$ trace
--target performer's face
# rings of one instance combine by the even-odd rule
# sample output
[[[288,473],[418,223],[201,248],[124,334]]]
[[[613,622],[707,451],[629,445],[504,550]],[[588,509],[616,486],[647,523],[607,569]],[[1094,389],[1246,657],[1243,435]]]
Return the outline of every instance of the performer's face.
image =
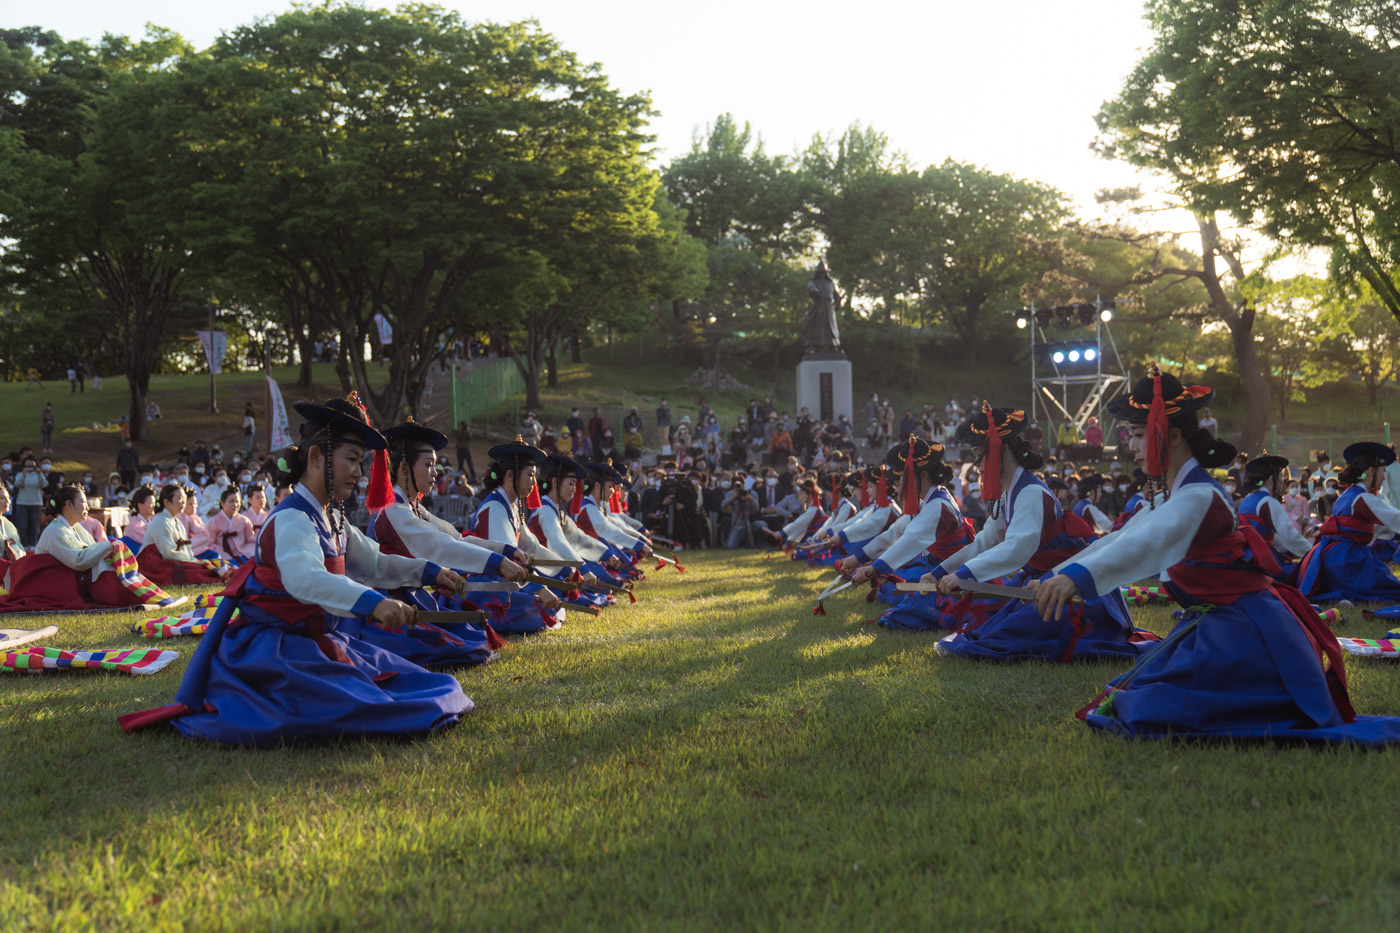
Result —
[[[336,499],[348,499],[356,490],[359,481],[363,474],[365,451],[360,445],[353,443],[339,443],[332,452],[332,469],[335,488],[327,491]]]
[[[1129,450],[1139,468],[1146,464],[1146,443],[1147,429],[1145,424],[1131,424],[1129,428]]]
[[[531,464],[521,468],[516,475],[516,498],[526,498],[536,483],[536,467]]]
[[[569,478],[561,478],[558,482],[558,496],[561,501],[568,501],[572,500],[578,480],[571,477]]]

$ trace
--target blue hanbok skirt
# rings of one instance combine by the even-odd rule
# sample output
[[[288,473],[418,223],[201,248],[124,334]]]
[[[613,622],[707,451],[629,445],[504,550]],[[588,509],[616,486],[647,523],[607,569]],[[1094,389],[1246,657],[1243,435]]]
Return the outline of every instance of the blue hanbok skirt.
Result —
[[[1298,572],[1298,589],[1313,603],[1322,603],[1343,600],[1364,602],[1400,603],[1400,582],[1389,569],[1386,551],[1343,537],[1329,537],[1318,542],[1303,560]]]
[[[536,602],[535,595],[541,588],[539,584],[527,584],[518,590],[510,592],[472,592],[470,588],[472,582],[500,582],[500,578],[489,575],[468,575],[468,590],[463,598],[486,612],[491,625],[500,634],[531,634],[558,629],[563,622],[563,609],[551,613]]]
[[[1149,648],[1131,670],[1109,682],[1107,690],[1080,714],[1092,728],[1138,738],[1186,737],[1242,739],[1278,739],[1378,745],[1400,741],[1400,717],[1359,716],[1345,724],[1328,687],[1323,668],[1307,632],[1276,594],[1264,591],[1243,596],[1229,605],[1189,609],[1167,637]]]
[[[485,627],[469,623],[421,624],[407,630],[391,631],[357,618],[343,621],[338,630],[429,669],[438,669],[474,665],[494,660],[498,654],[491,648]],[[446,608],[423,587],[390,591],[386,594],[415,606],[421,611],[431,612]]]
[[[245,602],[238,604],[241,623],[223,630],[208,660],[208,674],[203,689],[207,711],[183,715],[172,722],[185,736],[234,745],[271,746],[352,736],[421,734],[452,724],[475,707],[452,675],[430,672],[394,654],[338,630],[338,618],[327,616],[327,632],[314,638],[303,624],[292,626]],[[334,659],[321,647],[322,638],[337,644],[352,663]],[[196,674],[200,667],[192,662],[189,674]]]
[[[1014,661],[1035,659],[1056,661],[1102,658],[1137,658],[1143,646],[1142,639],[1155,636],[1134,629],[1128,608],[1120,591],[1116,589],[1110,593],[1074,606],[1084,614],[1079,626],[1068,619],[1044,621],[1033,603],[1016,599],[1008,600],[990,617],[938,642],[936,649],[941,655],[1003,661]],[[1024,579],[1009,585],[1024,585]]]

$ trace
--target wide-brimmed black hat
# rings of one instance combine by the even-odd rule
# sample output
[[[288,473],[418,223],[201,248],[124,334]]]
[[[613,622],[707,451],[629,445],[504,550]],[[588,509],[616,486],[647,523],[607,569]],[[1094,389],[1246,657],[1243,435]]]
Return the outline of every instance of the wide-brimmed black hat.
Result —
[[[1146,423],[1154,398],[1154,378],[1160,378],[1162,398],[1166,416],[1170,418],[1180,413],[1197,411],[1209,404],[1215,391],[1206,385],[1182,384],[1178,378],[1168,373],[1163,373],[1156,377],[1149,375],[1137,381],[1129,394],[1112,399],[1104,407],[1117,420],[1139,424]]]
[[[1252,486],[1260,486],[1273,476],[1289,468],[1290,461],[1283,456],[1265,454],[1248,462],[1245,467],[1246,483]]]
[[[1349,464],[1369,454],[1374,455],[1381,466],[1388,466],[1396,461],[1396,453],[1394,449],[1381,443],[1370,441],[1356,442],[1348,447],[1343,451],[1343,459]]]
[[[973,447],[987,447],[989,432],[989,417],[995,425],[998,436],[1004,439],[1021,435],[1028,421],[1024,412],[1018,409],[1002,409],[993,407],[977,413],[957,428],[953,438],[953,443]]]
[[[420,443],[428,445],[434,450],[441,450],[447,446],[448,439],[445,434],[410,420],[390,428],[384,431],[384,436],[391,446],[397,447],[400,442],[416,445]]]
[[[1102,475],[1096,473],[1081,477],[1076,480],[1078,486],[1079,496],[1084,497],[1090,492],[1103,486],[1106,478]]]
[[[519,465],[532,464],[538,466],[543,463],[547,455],[540,448],[524,443],[518,434],[515,441],[496,445],[489,449],[488,455],[493,462],[510,462]]]
[[[581,480],[586,478],[587,471],[584,465],[571,457],[558,454],[554,454],[546,457],[544,461],[544,471],[547,476],[561,478],[573,478]]]
[[[588,479],[592,482],[609,482],[617,484],[622,483],[622,476],[610,464],[599,462],[587,464]]]
[[[924,468],[943,461],[945,456],[945,447],[941,444],[933,443],[911,434],[906,440],[894,446],[888,451],[884,461],[885,465],[896,472],[902,473],[905,468],[906,459],[910,456],[912,440],[912,461],[915,469]]]
[[[293,403],[294,410],[306,420],[301,427],[301,441],[308,442],[338,437],[356,437],[366,450],[381,450],[387,447],[386,439],[366,422],[358,411],[351,413],[356,407],[353,403],[343,399],[334,399],[326,405],[307,402]]]

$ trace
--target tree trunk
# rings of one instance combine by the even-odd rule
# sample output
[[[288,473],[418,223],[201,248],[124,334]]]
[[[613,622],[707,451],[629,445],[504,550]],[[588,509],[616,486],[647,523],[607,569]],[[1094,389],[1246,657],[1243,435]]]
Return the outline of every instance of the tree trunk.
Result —
[[[1216,313],[1229,329],[1240,376],[1249,401],[1249,406],[1239,448],[1248,452],[1257,451],[1262,443],[1269,420],[1270,386],[1261,369],[1253,333],[1255,309],[1243,302],[1237,307],[1226,294],[1217,269],[1217,260],[1222,259],[1229,265],[1237,282],[1243,280],[1244,274],[1238,259],[1220,249],[1218,227],[1213,216],[1198,218],[1202,247],[1202,280]]]
[[[577,364],[582,363],[581,354],[581,338],[577,333],[572,337],[571,356],[571,362]],[[555,382],[551,380],[550,387],[555,387]]]
[[[558,387],[557,365],[557,355],[556,348],[552,344],[545,358],[546,370],[546,386],[552,389]]]
[[[128,367],[129,404],[129,433],[133,443],[140,440],[146,440],[146,420],[145,403],[146,393],[136,372],[133,367]]]

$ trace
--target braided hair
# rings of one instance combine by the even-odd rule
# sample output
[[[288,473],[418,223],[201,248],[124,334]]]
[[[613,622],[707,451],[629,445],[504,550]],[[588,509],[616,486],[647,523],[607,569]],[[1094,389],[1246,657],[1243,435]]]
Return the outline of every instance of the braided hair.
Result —
[[[389,450],[390,475],[396,482],[401,466],[408,465],[407,480],[404,488],[410,509],[417,519],[425,519],[419,499],[419,491],[414,473],[414,464],[419,455],[436,451],[431,444],[422,440],[416,440],[405,437],[395,443],[391,442]]]
[[[285,450],[276,462],[279,483],[292,486],[301,481],[309,464],[309,452],[312,447],[319,447],[323,454],[323,473],[329,505],[328,516],[333,536],[338,541],[347,523],[344,502],[335,496],[333,457],[334,450],[346,443],[360,444],[359,436],[337,424],[321,418],[309,418],[301,427],[301,443]],[[367,424],[363,411],[355,403],[343,398],[335,398],[325,403],[325,407]]]
[[[1179,412],[1168,419],[1168,428],[1177,428],[1190,449],[1193,456],[1202,467],[1209,469],[1222,467],[1232,462],[1238,453],[1235,446],[1214,436],[1209,430],[1199,427],[1199,412],[1193,410]],[[1157,493],[1162,493],[1164,501],[1171,496],[1165,478],[1149,475],[1143,485],[1142,491],[1150,509],[1155,509],[1155,498]]]

